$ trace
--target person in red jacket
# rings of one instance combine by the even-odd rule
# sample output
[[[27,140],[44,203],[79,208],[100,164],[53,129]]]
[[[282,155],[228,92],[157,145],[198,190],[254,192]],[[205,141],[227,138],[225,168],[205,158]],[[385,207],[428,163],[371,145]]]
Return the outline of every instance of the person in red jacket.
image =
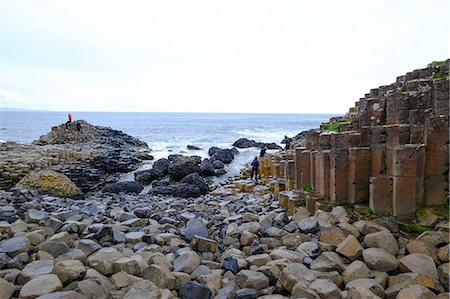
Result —
[[[72,120],[72,116],[69,112],[68,116],[68,120],[65,125],[66,125],[66,129],[68,129],[70,127]]]

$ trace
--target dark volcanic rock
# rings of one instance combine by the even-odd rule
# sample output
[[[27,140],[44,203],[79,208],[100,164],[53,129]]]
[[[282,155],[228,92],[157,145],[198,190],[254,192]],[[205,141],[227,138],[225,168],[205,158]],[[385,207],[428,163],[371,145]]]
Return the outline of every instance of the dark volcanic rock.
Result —
[[[159,172],[160,173],[164,175],[168,174],[168,168],[170,164],[170,162],[169,160],[165,158],[161,158],[154,162],[153,167],[152,169]]]
[[[214,166],[212,162],[208,159],[204,159],[200,165],[200,173],[204,176],[212,176],[216,175]]]
[[[222,263],[222,267],[223,269],[231,271],[234,275],[235,274],[238,272],[238,262],[235,258],[231,257],[228,257],[224,259]]]
[[[181,181],[181,183],[191,184],[197,186],[199,189],[201,194],[206,194],[208,191],[209,190],[208,185],[203,177],[196,173],[191,173],[183,178]]]
[[[241,138],[239,139],[233,143],[233,147],[234,146],[238,148],[247,148],[254,147],[272,149],[282,149],[280,146],[275,143],[267,143],[257,142],[254,140],[250,140],[246,138]]]
[[[202,298],[207,299],[211,298],[211,291],[207,285],[201,284],[194,282],[187,282],[181,286],[179,293],[181,299],[197,299]]]
[[[196,157],[191,157],[181,156],[177,158],[176,158],[173,163],[169,165],[168,169],[168,173],[172,180],[179,181],[187,175],[193,173],[198,173],[200,172],[200,168],[198,164],[200,163]]]
[[[165,195],[184,198],[195,198],[200,196],[201,194],[199,187],[195,186],[195,185],[183,183],[179,183],[181,184],[174,185],[160,186],[153,188],[151,192],[152,194]]]
[[[135,180],[144,185],[149,184],[155,180],[160,179],[163,175],[164,174],[155,169],[150,169],[146,170],[138,171],[134,173],[135,179]]]
[[[202,148],[192,145],[187,145],[187,148],[190,150],[202,150]]]
[[[211,161],[219,160],[220,161],[226,164],[230,164],[233,160],[234,158],[235,152],[229,149],[221,149],[217,147],[211,147],[208,151],[208,153],[211,157]]]
[[[105,188],[105,192],[118,193],[122,192],[127,193],[134,193],[138,194],[139,193],[143,190],[143,186],[138,182],[132,181],[127,181],[125,182],[119,182],[107,185]]]

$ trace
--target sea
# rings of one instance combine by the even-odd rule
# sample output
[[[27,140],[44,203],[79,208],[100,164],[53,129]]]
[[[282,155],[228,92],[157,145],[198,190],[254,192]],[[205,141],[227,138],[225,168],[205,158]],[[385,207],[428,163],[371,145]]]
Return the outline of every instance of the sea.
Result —
[[[82,119],[94,125],[105,126],[122,131],[147,143],[155,160],[166,157],[171,154],[197,155],[203,158],[208,158],[208,149],[213,146],[224,148],[231,148],[233,143],[240,138],[252,139],[258,142],[274,142],[280,145],[285,135],[292,137],[302,131],[314,128],[318,128],[321,123],[336,115],[324,114],[255,114],[233,113],[188,113],[104,112],[71,112],[73,120]],[[30,143],[50,131],[51,127],[64,123],[67,119],[67,112],[23,111],[0,111],[0,142],[11,141],[19,143]],[[240,154],[236,156],[234,161],[226,167],[227,174],[222,177],[223,180],[235,175],[251,161],[253,157],[259,154],[259,149],[255,148],[239,149]],[[194,145],[202,150],[188,150],[186,145]],[[150,168],[152,163],[150,160],[143,168]]]

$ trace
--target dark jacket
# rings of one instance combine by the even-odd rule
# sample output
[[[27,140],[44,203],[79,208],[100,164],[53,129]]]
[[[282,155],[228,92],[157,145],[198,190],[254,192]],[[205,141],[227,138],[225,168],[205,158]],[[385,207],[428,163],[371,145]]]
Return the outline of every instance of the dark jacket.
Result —
[[[252,169],[258,169],[259,165],[259,161],[255,159],[255,160],[252,161],[251,166],[252,164]]]

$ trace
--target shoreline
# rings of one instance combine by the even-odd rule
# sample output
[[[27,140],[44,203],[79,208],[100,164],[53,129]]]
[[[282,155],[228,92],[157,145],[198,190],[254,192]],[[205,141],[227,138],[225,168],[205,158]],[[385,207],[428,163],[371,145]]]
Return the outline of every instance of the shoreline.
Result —
[[[404,103],[433,103],[430,119],[449,120],[439,114],[445,110],[445,85],[449,79],[433,77],[444,67],[448,75],[449,60],[438,67],[433,65],[398,78],[398,82],[372,91],[353,108],[345,118],[333,118],[318,130],[309,131],[288,149],[266,155],[260,162],[261,179],[257,184],[248,179],[247,169],[218,189],[209,190],[204,177],[219,174],[238,154],[231,148],[209,148],[209,158],[174,155],[155,161],[151,169],[134,172],[136,181],[118,182],[118,174],[138,169],[142,162],[152,160],[146,144],[122,132],[81,122],[81,132],[60,125],[34,143],[51,159],[35,158],[43,167],[39,177],[25,177],[19,186],[6,191],[0,189],[0,297],[11,298],[225,298],[251,298],[274,299],[297,298],[448,298],[450,273],[448,205],[442,197],[438,205],[424,205],[429,195],[422,193],[422,205],[411,196],[398,203],[396,191],[372,187],[365,166],[377,161],[368,154],[389,150],[381,144],[395,144],[396,151],[409,150],[409,138],[427,137],[422,148],[437,155],[446,149],[442,123],[386,124],[382,122],[419,120],[420,109],[402,109],[381,104],[386,98]],[[392,167],[402,180],[413,171],[428,172],[412,179],[426,181],[432,171],[440,171],[449,165],[414,154],[405,158],[394,167],[386,157],[381,171]],[[142,184],[155,184],[152,193],[140,195]],[[416,101],[419,91],[439,96],[427,102],[425,96]],[[396,133],[382,139],[381,127],[386,131],[396,128]],[[414,222],[405,222],[402,216],[410,216],[410,209],[414,209]],[[408,140],[403,140],[399,128],[408,128]],[[391,214],[383,211],[393,199],[395,203]],[[343,194],[342,186],[362,188]],[[445,191],[445,187],[435,184],[434,191]],[[425,134],[409,134],[412,127]],[[383,172],[374,174],[370,177],[389,176]],[[85,153],[79,141],[89,145]],[[381,195],[372,203],[368,196]],[[61,151],[44,152],[52,147]],[[60,160],[67,164],[55,168]],[[365,178],[354,183],[350,178]],[[409,186],[400,190],[407,194]],[[16,153],[25,153],[20,146]]]

